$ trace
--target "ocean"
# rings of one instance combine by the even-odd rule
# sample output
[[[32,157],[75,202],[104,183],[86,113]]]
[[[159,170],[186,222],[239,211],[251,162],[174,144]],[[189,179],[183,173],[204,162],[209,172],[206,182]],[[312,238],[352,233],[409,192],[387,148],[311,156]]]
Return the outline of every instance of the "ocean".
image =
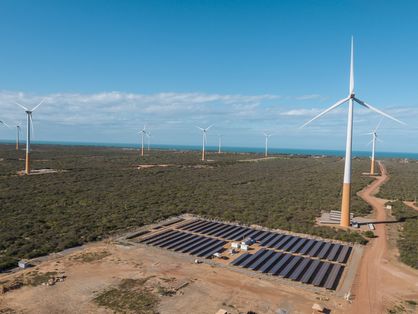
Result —
[[[346,153],[342,150],[310,149],[280,148],[273,148],[269,148],[269,154],[283,154],[306,155],[319,155],[343,157]],[[129,148],[138,148],[141,146],[137,143],[108,143],[86,142],[70,142],[48,141],[32,141],[32,145],[40,144],[43,145],[55,145],[78,146],[91,146],[106,147]],[[177,150],[196,151],[201,150],[201,146],[197,145],[178,145],[152,144],[150,149]],[[414,159],[418,160],[418,153],[402,152],[384,152],[378,151],[376,154],[376,158],[401,158]],[[264,147],[241,147],[226,146],[222,147],[222,152],[243,153],[257,153],[264,154]],[[353,157],[369,157],[372,153],[369,151],[353,151]],[[218,146],[207,146],[206,149],[209,152],[218,152]],[[15,141],[5,140],[0,140],[0,144],[13,144]],[[24,145],[23,140],[21,145]]]

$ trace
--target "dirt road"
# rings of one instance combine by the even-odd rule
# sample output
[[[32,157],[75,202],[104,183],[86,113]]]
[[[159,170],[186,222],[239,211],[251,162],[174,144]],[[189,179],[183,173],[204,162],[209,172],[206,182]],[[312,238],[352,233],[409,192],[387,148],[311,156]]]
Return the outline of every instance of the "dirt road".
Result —
[[[387,309],[401,301],[417,299],[418,295],[418,271],[398,262],[394,252],[388,249],[386,227],[384,223],[375,224],[377,238],[373,239],[366,249],[363,258],[353,289],[354,299],[352,313],[385,313]],[[379,162],[382,175],[371,184],[358,193],[362,199],[372,206],[376,221],[386,221],[387,217],[384,205],[386,200],[378,198],[374,196],[378,191],[379,187],[387,181],[389,177],[383,164]]]

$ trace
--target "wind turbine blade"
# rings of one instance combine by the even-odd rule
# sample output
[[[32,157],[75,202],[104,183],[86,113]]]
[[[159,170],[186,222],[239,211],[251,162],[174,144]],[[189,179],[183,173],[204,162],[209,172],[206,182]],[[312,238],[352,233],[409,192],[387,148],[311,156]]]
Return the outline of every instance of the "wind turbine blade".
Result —
[[[22,105],[16,102],[14,103],[19,106],[26,111],[30,110],[29,109]]]
[[[354,98],[355,101],[361,105],[386,117],[401,124],[405,125],[407,124],[395,118],[372,106],[357,98]]]
[[[383,120],[383,117],[379,122],[374,130],[374,132],[376,132],[380,126]]]
[[[309,124],[315,120],[319,118],[327,113],[331,111],[337,107],[341,105],[350,99],[349,97],[348,97],[341,100],[340,100],[336,103],[330,107],[313,118],[301,126],[300,128],[302,128]]]
[[[213,124],[211,125],[205,129],[207,131],[212,127],[215,125]]]
[[[43,102],[47,99],[45,97],[40,103],[31,110],[32,112],[36,110],[42,103],[45,103]]]
[[[366,144],[367,146],[371,144],[373,141],[372,139],[371,141],[370,141]]]
[[[10,126],[5,122],[1,120],[0,119],[0,123],[4,125],[8,128],[10,128]]]
[[[196,126],[195,127],[202,131],[204,131],[204,129],[200,127]]]
[[[351,42],[351,51],[350,68],[350,95],[353,95],[354,93],[354,40],[352,35]]]

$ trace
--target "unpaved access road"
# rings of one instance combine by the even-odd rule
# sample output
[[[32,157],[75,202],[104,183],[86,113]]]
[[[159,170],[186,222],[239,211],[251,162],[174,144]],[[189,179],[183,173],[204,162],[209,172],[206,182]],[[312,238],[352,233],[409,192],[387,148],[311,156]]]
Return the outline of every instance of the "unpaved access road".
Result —
[[[393,251],[388,249],[387,234],[385,223],[377,223],[375,233],[377,238],[371,240],[365,251],[353,289],[353,293],[355,298],[352,307],[352,313],[385,313],[386,310],[401,301],[410,300],[416,300],[418,297],[418,271],[415,270],[399,262],[396,257]],[[388,220],[384,205],[388,201],[374,196],[377,193],[380,186],[390,179],[387,173],[385,166],[379,161],[379,165],[382,175],[372,183],[357,194],[365,201],[372,206],[376,221],[384,221]]]

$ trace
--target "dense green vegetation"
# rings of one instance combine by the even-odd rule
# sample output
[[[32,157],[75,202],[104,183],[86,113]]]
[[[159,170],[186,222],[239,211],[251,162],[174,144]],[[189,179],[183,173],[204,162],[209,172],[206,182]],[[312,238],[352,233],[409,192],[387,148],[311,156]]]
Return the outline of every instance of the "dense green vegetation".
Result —
[[[209,154],[210,161],[202,163],[198,152],[173,152],[152,151],[143,158],[139,157],[138,151],[95,147],[35,146],[32,155],[34,169],[49,168],[67,170],[66,172],[18,177],[15,172],[24,168],[24,151],[16,152],[11,145],[0,145],[0,199],[0,270],[15,264],[17,258],[31,258],[103,238],[109,234],[151,223],[180,213],[189,213],[247,224],[256,224],[349,241],[364,243],[365,239],[357,233],[338,230],[326,227],[314,227],[314,220],[322,210],[339,209],[343,166],[341,158],[308,158],[287,156],[256,162],[242,162],[238,160],[262,157],[255,154]],[[371,180],[360,175],[368,167],[368,160],[356,159],[353,163],[353,195]],[[353,210],[358,214],[368,214],[369,206],[354,195]],[[140,164],[169,164],[169,167],[136,168]]]
[[[414,201],[418,196],[418,161],[414,160],[410,160],[407,164],[399,160],[385,160],[385,164],[387,169],[390,176],[390,180],[386,184],[382,186],[379,193],[379,197],[391,200],[401,200]]]
[[[400,228],[400,233],[399,238],[397,242],[400,254],[401,261],[410,266],[418,269],[418,212],[405,205],[402,201],[389,202],[392,206],[392,215],[397,219],[404,222]]]

